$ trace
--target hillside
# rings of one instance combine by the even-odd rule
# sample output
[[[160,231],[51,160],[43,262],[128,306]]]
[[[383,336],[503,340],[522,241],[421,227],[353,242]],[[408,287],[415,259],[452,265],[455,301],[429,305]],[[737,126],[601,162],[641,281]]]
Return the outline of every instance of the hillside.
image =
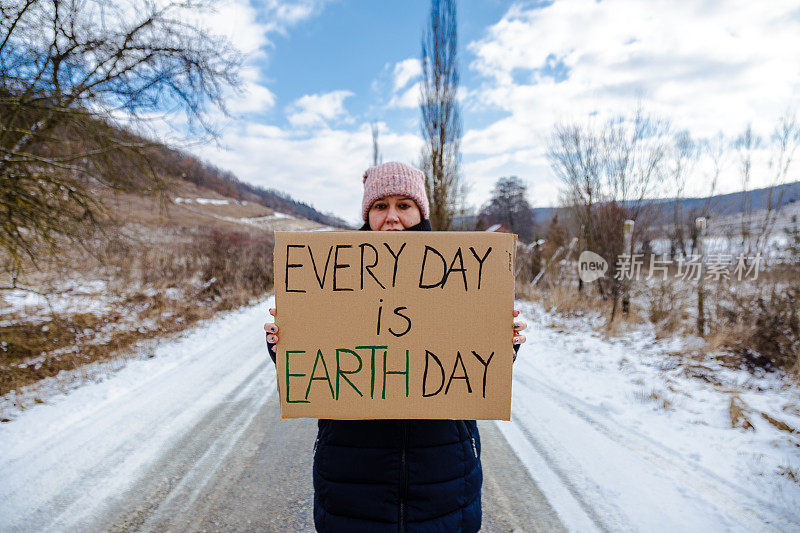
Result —
[[[218,312],[233,309],[260,298],[272,288],[273,231],[280,230],[328,230],[345,224],[285,195],[244,184],[188,156],[176,157],[177,152],[167,152],[171,157],[156,160],[166,177],[167,203],[161,204],[153,197],[95,186],[90,190],[108,214],[83,246],[67,243],[62,253],[28,265],[24,277],[17,280],[18,289],[0,291],[0,395],[68,370],[73,371],[96,361],[128,357],[146,340],[177,335],[199,321],[213,318]],[[178,175],[176,167],[190,171]],[[315,221],[298,215],[303,212]]]
[[[161,145],[155,154],[155,161],[162,173],[193,184],[199,187],[235,201],[261,205],[275,211],[328,226],[346,229],[350,226],[343,220],[331,214],[321,213],[306,203],[293,199],[289,194],[272,189],[268,189],[240,181],[235,175],[200,160],[195,157]]]
[[[784,185],[782,197],[778,200],[780,195],[779,188],[762,188],[749,191],[746,195],[742,192],[715,195],[708,197],[699,197],[685,198],[680,201],[680,208],[683,213],[695,216],[706,216],[709,220],[709,230],[726,228],[732,224],[734,220],[739,220],[736,216],[742,213],[745,201],[749,202],[750,211],[755,214],[766,209],[770,200],[770,191],[772,191],[772,197],[773,209],[781,209],[783,215],[794,210],[781,208],[800,204],[800,181]],[[656,223],[668,223],[672,221],[675,198],[653,199],[653,206],[656,211],[655,217]],[[535,224],[545,228],[560,208],[556,207],[537,207],[531,209]],[[776,227],[782,227],[779,222]]]

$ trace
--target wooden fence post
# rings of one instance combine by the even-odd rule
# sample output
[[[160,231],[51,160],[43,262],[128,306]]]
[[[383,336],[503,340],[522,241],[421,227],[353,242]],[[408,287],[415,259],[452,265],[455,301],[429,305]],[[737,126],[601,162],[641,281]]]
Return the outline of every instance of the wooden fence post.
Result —
[[[697,311],[697,332],[700,337],[704,337],[705,328],[704,305],[704,275],[705,257],[704,234],[706,220],[703,216],[695,219],[697,253],[700,259],[697,302],[698,306]]]

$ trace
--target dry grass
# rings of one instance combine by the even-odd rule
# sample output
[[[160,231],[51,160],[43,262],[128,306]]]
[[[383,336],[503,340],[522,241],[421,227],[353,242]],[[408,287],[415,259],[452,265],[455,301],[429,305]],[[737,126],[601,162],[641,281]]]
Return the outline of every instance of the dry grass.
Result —
[[[643,404],[654,403],[657,408],[664,410],[673,410],[673,404],[664,392],[656,389],[652,389],[648,391],[642,388],[633,392],[633,396],[635,400]]]
[[[748,417],[749,408],[738,395],[733,395],[730,397],[729,410],[729,417],[731,425],[731,428],[741,428],[745,430],[756,430]]]
[[[793,433],[798,433],[798,430],[789,426],[786,422],[777,419],[764,412],[760,412],[761,416],[768,422],[776,428],[782,431]]]
[[[793,379],[800,378],[800,275],[794,264],[761,271],[757,280],[732,280],[709,281],[704,284],[704,355],[711,354],[724,365],[752,370],[781,371]],[[612,304],[610,298],[603,299],[595,283],[587,284],[579,292],[575,265],[568,263],[552,267],[532,290],[524,274],[517,277],[517,296],[540,303],[548,311],[568,317],[592,315],[605,318],[604,324],[595,323],[606,337],[621,337],[643,323],[652,323],[657,339],[679,336],[696,336],[698,332],[698,283],[676,278],[676,272],[668,271],[665,280],[662,276],[632,282],[630,292],[630,308],[628,313],[617,312],[615,320],[610,321]],[[695,355],[687,352],[686,357]]]
[[[66,286],[102,280],[105,288],[89,300],[104,305],[90,310],[75,306],[36,313],[18,312],[13,315],[0,307],[0,339],[0,394],[57,374],[63,370],[80,370],[87,363],[124,356],[133,344],[141,340],[170,336],[221,311],[232,309],[247,303],[271,290],[273,279],[272,262],[273,240],[272,232],[239,224],[172,211],[169,217],[162,217],[152,202],[130,195],[120,195],[115,204],[117,219],[126,221],[121,226],[110,223],[86,248],[68,248],[64,254],[39,264],[39,269],[30,268],[23,282],[27,287],[54,294]]]
[[[790,465],[783,465],[777,469],[776,474],[787,477],[791,481],[796,484],[800,485],[800,468],[794,467]]]

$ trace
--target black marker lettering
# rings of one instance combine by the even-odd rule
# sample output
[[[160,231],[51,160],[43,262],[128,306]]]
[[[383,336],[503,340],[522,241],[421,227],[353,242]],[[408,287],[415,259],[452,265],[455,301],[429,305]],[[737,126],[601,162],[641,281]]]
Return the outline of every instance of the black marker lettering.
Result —
[[[463,279],[465,291],[467,291],[467,284],[466,269],[464,268],[463,259],[460,246],[457,251],[449,268],[445,274],[441,287],[444,288],[449,276],[452,272],[461,272]],[[454,268],[456,263],[457,258],[460,264],[460,268]]]
[[[472,392],[470,384],[466,369],[463,362],[460,352],[457,352],[457,356],[455,360],[453,370],[447,384],[445,391],[445,395],[448,393],[450,385],[453,379],[461,379],[465,380],[467,387],[469,393],[473,393]],[[461,366],[464,373],[463,376],[455,376],[456,369],[460,361]]]
[[[421,267],[419,284],[419,288],[430,289],[444,284],[447,267],[446,261],[442,255],[436,249],[426,245]],[[425,272],[426,261],[429,251],[435,253],[440,259],[442,263],[442,278],[438,282],[431,284],[423,284],[423,279]]]
[[[407,323],[406,329],[400,333],[395,333],[390,327],[388,331],[396,337],[400,337],[404,335],[410,331],[411,327],[411,322],[410,318],[400,312],[402,310],[407,309],[407,307],[398,307],[394,309],[394,314],[403,318]]]
[[[291,248],[304,248],[304,245],[290,245],[292,244],[288,245],[287,244],[286,253],[285,284],[285,288],[286,292],[290,292],[305,293],[305,290],[293,289],[289,289],[289,268],[298,268],[304,265],[300,263],[295,264],[289,263],[289,253]]]
[[[324,289],[324,285],[327,274],[329,263],[333,249],[333,246],[330,246],[326,261],[325,266],[321,280],[318,273],[314,258],[310,244],[308,247],[309,253],[316,278],[320,287],[320,289]]]
[[[378,284],[382,289],[386,288],[374,274],[371,269],[377,265],[378,261],[378,254],[376,249],[370,243],[363,243],[359,245],[360,250],[361,262],[360,285],[360,289],[364,290],[364,275],[365,269]],[[371,265],[365,265],[364,257],[364,251],[367,246],[374,252],[374,260]]]
[[[338,254],[340,249],[345,248],[351,248],[353,245],[336,245],[335,250],[334,258],[333,277],[333,291],[352,291],[355,289],[349,288],[341,288],[337,287],[337,269],[345,269],[351,266],[348,264],[338,264]]]
[[[478,282],[477,289],[480,289],[480,285],[482,273],[482,267],[485,260],[486,260],[492,249],[491,247],[488,248],[485,254],[481,260],[473,247],[470,247],[470,250],[476,259],[479,263],[479,267]]]
[[[382,305],[379,305],[377,320],[377,330],[376,334],[380,336],[380,328],[382,309]],[[384,300],[380,299],[380,303]]]
[[[399,250],[396,254],[394,252],[387,243],[383,243],[386,248],[387,248],[394,258],[394,262],[392,282],[392,287],[395,287],[396,277],[398,267],[399,257],[403,251],[406,245],[405,241]]]
[[[442,363],[441,362],[436,355],[429,351],[425,349],[425,366],[423,376],[423,397],[429,397],[438,394],[442,389],[444,385],[445,375]],[[441,374],[441,382],[438,389],[432,393],[425,393],[426,389],[427,379],[429,360],[429,356],[433,358],[438,366]]]
[[[492,352],[488,359],[485,361],[481,358],[482,357],[473,350],[472,353],[480,362],[484,366],[483,381],[483,390],[482,397],[485,398],[486,384],[488,367],[494,355],[494,352]]]

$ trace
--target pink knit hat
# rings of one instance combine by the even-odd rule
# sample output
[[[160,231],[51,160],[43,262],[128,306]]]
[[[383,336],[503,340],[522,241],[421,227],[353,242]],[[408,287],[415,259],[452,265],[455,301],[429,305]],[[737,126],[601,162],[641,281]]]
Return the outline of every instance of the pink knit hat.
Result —
[[[429,215],[429,204],[425,189],[425,175],[420,170],[398,162],[389,162],[367,169],[363,176],[364,192],[362,203],[362,212],[363,220],[367,223],[369,209],[376,200],[390,195],[403,195],[412,198],[419,208],[423,219],[427,219]]]

